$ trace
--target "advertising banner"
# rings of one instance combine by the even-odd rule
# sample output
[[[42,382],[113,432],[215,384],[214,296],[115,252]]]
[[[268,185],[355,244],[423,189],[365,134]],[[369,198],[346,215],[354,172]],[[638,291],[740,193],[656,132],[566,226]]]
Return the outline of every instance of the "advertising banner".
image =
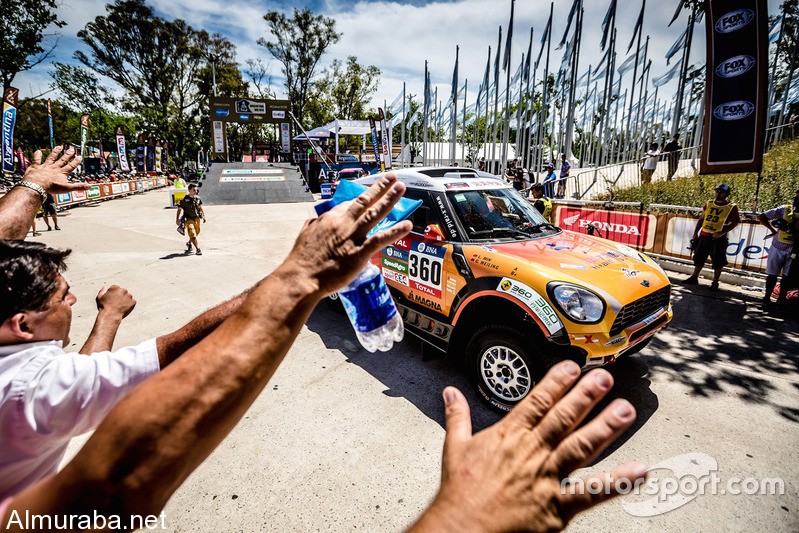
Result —
[[[162,147],[159,142],[155,147],[155,170],[158,172],[162,172]]]
[[[86,114],[82,114],[80,120],[81,144],[80,149],[80,153],[81,157],[85,157],[85,149],[90,119],[90,115]]]
[[[280,123],[281,141],[281,150],[285,153],[291,153],[291,144],[290,123]]]
[[[137,139],[136,152],[136,172],[145,172],[145,162],[146,150],[144,142],[144,135],[139,135]]]
[[[86,199],[86,192],[84,191],[72,191],[71,194],[72,197],[72,201],[81,201]]]
[[[127,157],[125,136],[124,133],[124,127],[120,125],[116,127],[115,135],[116,134],[117,149],[119,164],[119,168],[124,172],[128,172],[130,168]]]
[[[380,155],[380,151],[378,139],[378,135],[376,125],[374,118],[370,117],[369,121],[371,132],[371,136],[374,155],[379,168],[383,171]]]
[[[16,108],[18,100],[18,89],[10,87],[5,90],[3,95],[2,118],[2,148],[0,151],[2,154],[2,172],[7,173],[13,173],[14,169],[13,135],[16,119]]]
[[[224,126],[222,121],[213,121],[213,134],[214,152],[218,155],[223,155],[226,153],[225,144],[224,130]]]
[[[50,149],[52,150],[54,147],[54,130],[52,112],[51,104],[51,100],[47,99],[47,111],[49,131],[49,135]]]
[[[209,105],[213,121],[249,124],[269,123],[276,124],[283,123],[288,119],[291,108],[289,100],[279,100],[243,98],[210,97]]]
[[[388,130],[387,132],[385,116],[382,108],[378,108],[378,117],[380,122],[381,134],[382,159],[384,168],[382,170],[390,170],[392,167],[391,156],[389,150]]]
[[[700,169],[701,174],[761,172],[767,99],[767,69],[768,13],[766,0],[706,0],[707,49],[704,136]]]
[[[596,235],[613,241],[648,250],[653,247],[656,224],[656,218],[651,215],[620,211],[613,211],[569,206],[561,206],[556,210],[555,225],[567,230],[583,233],[588,233],[589,226],[593,226]]]
[[[87,198],[92,199],[97,198],[101,196],[101,191],[99,186],[94,186],[87,191]]]
[[[146,150],[145,163],[146,171],[150,172],[155,170],[155,150],[154,141],[150,140],[145,146]]]

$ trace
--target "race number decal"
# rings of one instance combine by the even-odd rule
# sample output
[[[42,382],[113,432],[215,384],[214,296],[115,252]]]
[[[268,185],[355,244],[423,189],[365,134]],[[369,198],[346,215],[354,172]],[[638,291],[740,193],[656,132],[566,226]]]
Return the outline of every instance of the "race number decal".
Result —
[[[443,260],[446,252],[445,248],[431,245],[423,242],[413,242],[408,255],[408,275],[411,288],[428,295],[438,298],[442,297]]]

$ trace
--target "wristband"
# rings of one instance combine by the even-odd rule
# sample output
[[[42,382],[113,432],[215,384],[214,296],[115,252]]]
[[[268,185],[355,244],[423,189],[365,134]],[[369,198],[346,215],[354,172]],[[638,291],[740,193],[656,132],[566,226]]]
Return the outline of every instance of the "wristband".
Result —
[[[22,187],[27,188],[37,193],[40,197],[41,203],[44,204],[47,199],[47,194],[43,187],[35,183],[28,181],[19,181],[14,187]]]

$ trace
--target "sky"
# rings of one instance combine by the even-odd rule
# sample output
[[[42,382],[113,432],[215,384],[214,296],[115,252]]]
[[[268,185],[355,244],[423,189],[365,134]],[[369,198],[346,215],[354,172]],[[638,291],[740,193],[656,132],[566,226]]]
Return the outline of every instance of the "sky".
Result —
[[[182,18],[195,28],[221,33],[237,46],[237,61],[243,66],[248,59],[260,58],[270,67],[274,87],[279,97],[286,96],[280,77],[280,66],[257,41],[260,37],[271,38],[262,14],[274,10],[290,13],[294,7],[308,9],[336,20],[336,29],[343,34],[339,42],[331,45],[319,65],[319,71],[335,59],[344,60],[353,54],[362,65],[374,65],[382,71],[378,90],[372,101],[373,107],[392,102],[406,84],[408,93],[420,95],[423,89],[424,65],[427,59],[433,85],[439,86],[439,100],[449,99],[456,49],[459,45],[459,86],[468,78],[467,105],[474,102],[485,69],[488,47],[492,48],[492,70],[499,26],[503,31],[503,54],[512,0],[392,1],[285,0],[272,1],[244,0],[147,0],[159,16],[169,19]],[[51,60],[17,76],[14,82],[22,98],[39,95],[49,89],[51,61],[77,63],[72,56],[75,50],[86,50],[76,34],[86,23],[105,12],[105,2],[93,0],[63,0],[59,15],[68,24],[61,30],[57,48]],[[685,29],[689,14],[684,10],[671,27],[667,27],[680,0],[648,0],[642,29],[650,38],[651,77],[665,73],[670,67],[666,66],[665,53]],[[550,2],[546,0],[516,0],[512,48],[512,74],[528,49],[532,27],[534,56],[539,52],[540,42],[549,14]],[[600,60],[601,24],[611,0],[586,0],[580,72]],[[618,32],[617,65],[622,62],[641,8],[641,0],[618,0],[617,23]],[[565,50],[554,51],[563,34],[572,0],[555,0],[554,7],[552,56],[550,62],[556,69]],[[704,61],[704,21],[697,25],[691,63]],[[768,0],[769,14],[777,14],[781,0]],[[661,91],[675,91],[676,83],[672,82]],[[543,57],[537,79],[541,79]]]

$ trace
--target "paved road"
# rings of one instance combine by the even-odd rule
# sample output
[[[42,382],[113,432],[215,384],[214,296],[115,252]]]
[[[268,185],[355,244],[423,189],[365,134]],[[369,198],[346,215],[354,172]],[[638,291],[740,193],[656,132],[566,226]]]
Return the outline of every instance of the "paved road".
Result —
[[[498,417],[478,403],[457,364],[443,359],[423,361],[421,344],[410,335],[389,354],[372,355],[360,349],[345,316],[325,302],[315,312],[275,376],[234,432],[179,490],[166,507],[166,523],[170,531],[398,531],[411,522],[431,498],[437,485],[443,430],[441,388],[450,383],[464,390],[471,401],[476,430],[492,424]],[[643,496],[627,496],[582,516],[570,526],[571,531],[661,530],[799,531],[799,340],[796,323],[762,313],[752,296],[725,285],[721,293],[674,285],[674,324],[635,358],[617,363],[612,369],[617,383],[612,395],[627,397],[638,409],[638,423],[592,465],[601,469],[634,459],[652,465],[689,453],[684,463],[695,473],[716,466],[722,489],[730,478],[783,478],[785,494],[781,496],[701,495],[676,510],[643,519],[629,513],[663,512],[674,498],[652,507]],[[183,256],[183,239],[175,231],[165,191],[154,192],[70,211],[59,222],[64,231],[45,233],[36,240],[75,250],[67,274],[78,296],[72,334],[76,347],[86,338],[94,317],[94,296],[104,283],[117,282],[129,288],[140,303],[119,332],[117,347],[172,330],[206,308],[242,290],[273,269],[289,249],[303,220],[311,214],[311,204],[208,207],[208,222],[200,237],[204,256]],[[73,454],[85,439],[76,439],[69,451]],[[665,469],[653,473],[662,480],[669,476]]]

